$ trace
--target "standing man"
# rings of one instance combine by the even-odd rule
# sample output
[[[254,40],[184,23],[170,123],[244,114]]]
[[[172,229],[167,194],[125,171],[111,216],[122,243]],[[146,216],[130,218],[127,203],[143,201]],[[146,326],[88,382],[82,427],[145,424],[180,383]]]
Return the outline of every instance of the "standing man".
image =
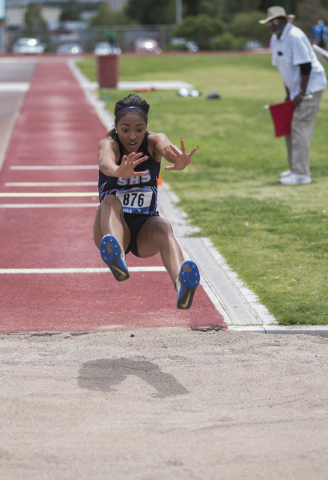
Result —
[[[317,24],[317,25],[312,26],[312,35],[313,43],[316,44],[321,48],[326,49],[327,46],[328,30],[323,20],[319,20]]]
[[[272,34],[270,45],[272,56],[272,65],[277,66],[286,89],[286,100],[292,100],[294,109],[290,135],[286,137],[286,142],[289,166],[289,170],[281,174],[280,182],[284,185],[311,184],[309,161],[309,151],[319,105],[323,91],[327,85],[325,70],[318,60],[308,39],[304,32],[290,23],[294,19],[294,15],[287,15],[283,7],[275,6],[268,9],[266,19],[259,22],[268,26]]]

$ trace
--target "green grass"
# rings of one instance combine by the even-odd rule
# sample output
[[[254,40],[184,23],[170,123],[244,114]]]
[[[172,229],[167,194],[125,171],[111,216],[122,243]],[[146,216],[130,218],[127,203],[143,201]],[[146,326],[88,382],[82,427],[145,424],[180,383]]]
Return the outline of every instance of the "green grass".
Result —
[[[202,229],[198,235],[209,237],[231,266],[254,292],[281,324],[328,324],[327,284],[328,232],[328,153],[326,136],[328,131],[328,94],[324,94],[319,111],[311,149],[311,168],[313,183],[309,185],[290,187],[281,186],[278,181],[280,172],[287,169],[284,139],[274,137],[270,115],[263,105],[283,101],[284,89],[277,70],[271,66],[271,55],[173,55],[150,57],[121,56],[120,61],[120,80],[183,80],[191,83],[204,94],[197,98],[181,98],[171,91],[157,91],[140,94],[151,104],[149,130],[165,132],[174,144],[179,145],[179,138],[183,136],[188,150],[198,145],[199,149],[193,158],[193,162],[184,172],[166,172],[162,169],[163,178],[180,197],[180,205],[194,225]],[[91,80],[96,80],[96,64],[94,58],[89,58],[77,64]],[[129,93],[115,90],[101,90],[101,96],[109,97],[108,108],[112,112],[116,101]],[[214,90],[222,95],[222,100],[208,100],[204,97]]]

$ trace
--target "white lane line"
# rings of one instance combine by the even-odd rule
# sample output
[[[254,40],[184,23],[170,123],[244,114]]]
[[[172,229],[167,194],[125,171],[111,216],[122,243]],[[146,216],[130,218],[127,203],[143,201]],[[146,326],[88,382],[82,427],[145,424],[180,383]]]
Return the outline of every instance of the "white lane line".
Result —
[[[69,165],[53,166],[44,166],[40,165],[38,166],[12,166],[11,165],[10,170],[24,170],[22,171],[29,170],[92,170],[97,169],[98,171],[98,166],[96,165],[73,165],[67,166]]]
[[[105,267],[106,268],[40,268],[26,269],[22,268],[6,269],[0,269],[0,274],[53,274],[60,273],[58,274],[69,273],[98,273],[109,272],[109,268]],[[129,267],[129,272],[164,272],[166,271],[165,267],[161,266],[147,266],[145,267]]]
[[[24,92],[28,91],[30,87],[30,83],[26,82],[0,82],[0,92]]]
[[[79,186],[77,187],[84,186],[97,186],[97,182],[7,182],[6,184],[5,182],[5,187],[70,187],[75,186],[73,187]]]
[[[11,209],[18,208],[16,209],[23,208],[78,208],[91,207],[95,208],[100,204],[96,203],[73,203],[71,204],[0,204],[0,208],[9,208],[7,209],[13,208]]]
[[[98,192],[56,192],[52,193],[46,192],[33,192],[29,193],[23,192],[16,193],[18,192],[11,192],[9,193],[0,193],[0,197],[7,198],[11,197],[9,198],[36,197],[94,197],[98,198]]]

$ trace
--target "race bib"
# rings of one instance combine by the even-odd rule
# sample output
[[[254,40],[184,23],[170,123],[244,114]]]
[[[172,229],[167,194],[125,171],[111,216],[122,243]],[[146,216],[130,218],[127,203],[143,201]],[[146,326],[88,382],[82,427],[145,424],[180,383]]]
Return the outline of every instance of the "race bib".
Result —
[[[124,213],[135,214],[149,214],[149,210],[151,203],[153,193],[151,188],[135,188],[127,190],[121,190],[116,192],[116,196],[122,204]]]

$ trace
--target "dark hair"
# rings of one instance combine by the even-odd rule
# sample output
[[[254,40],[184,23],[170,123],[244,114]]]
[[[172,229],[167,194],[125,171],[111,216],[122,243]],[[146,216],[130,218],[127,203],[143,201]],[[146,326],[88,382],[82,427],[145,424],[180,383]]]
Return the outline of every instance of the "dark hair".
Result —
[[[115,124],[128,113],[131,113],[131,111],[134,111],[140,115],[145,121],[147,125],[148,121],[148,114],[150,107],[148,103],[139,96],[134,94],[130,94],[129,96],[124,98],[116,103],[114,111],[115,117]],[[107,133],[106,137],[112,137],[115,133],[115,126]]]

